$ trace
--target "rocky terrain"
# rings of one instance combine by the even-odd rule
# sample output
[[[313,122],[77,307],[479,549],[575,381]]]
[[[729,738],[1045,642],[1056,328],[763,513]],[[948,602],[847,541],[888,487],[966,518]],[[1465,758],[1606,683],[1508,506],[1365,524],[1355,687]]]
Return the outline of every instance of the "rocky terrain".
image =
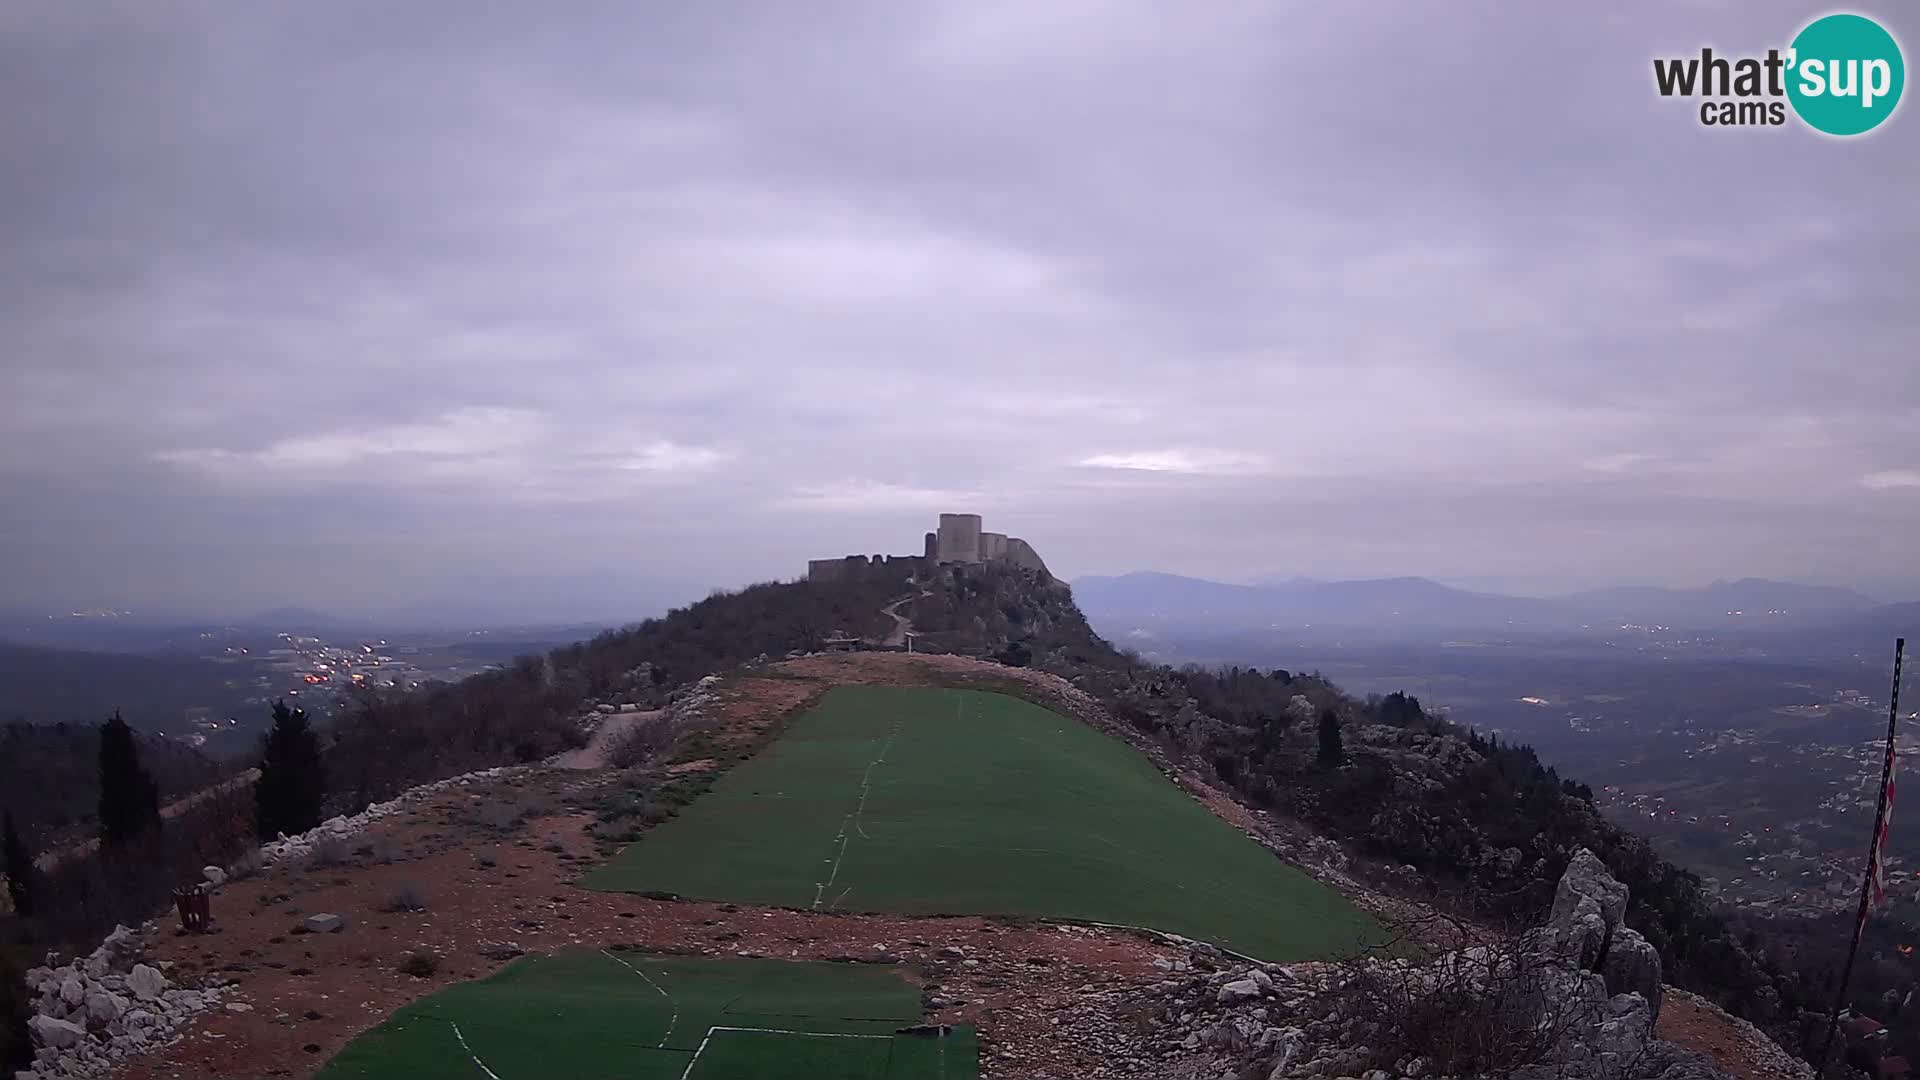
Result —
[[[175,964],[162,959],[156,967],[144,962],[145,948],[140,936],[122,925],[88,957],[67,963],[31,969],[27,976],[28,989],[37,994],[36,1013],[27,1024],[39,1048],[35,1068],[18,1080],[102,1075],[127,1057],[161,1049],[178,1039],[178,1031],[200,1013],[219,1006],[229,983],[221,978],[208,979],[191,988],[176,985],[165,975]],[[244,1012],[251,1007],[235,1001],[227,1007]]]
[[[1193,973],[1161,982],[1132,1004],[1157,1019],[1154,1042],[1163,1061],[1181,1064],[1185,1076],[1276,1079],[1317,1077],[1389,1080],[1499,1075],[1528,1080],[1577,1077],[1606,1080],[1720,1080],[1733,1074],[1709,1057],[1660,1036],[1656,1023],[1664,995],[1658,960],[1640,937],[1620,922],[1627,894],[1590,853],[1582,851],[1561,881],[1552,918],[1546,925],[1510,942],[1472,947],[1420,961],[1370,956],[1345,962],[1280,965],[1221,964],[1200,959]],[[1764,1073],[1741,1061],[1739,1075],[1811,1076],[1779,1054]],[[1424,1009],[1445,1010],[1446,1038],[1418,1031]]]
[[[627,771],[542,764],[490,769],[430,784],[273,845],[215,878],[212,934],[181,934],[161,920],[118,932],[83,962],[51,961],[29,977],[37,999],[35,1080],[62,1076],[187,1077],[230,1074],[233,1061],[249,1062],[249,1075],[302,1076],[401,1004],[456,981],[486,975],[521,953],[622,944],[659,952],[813,959],[896,965],[921,985],[932,1022],[974,1024],[981,1036],[983,1076],[1233,1078],[1305,1077],[1422,1078],[1466,1074],[1412,1049],[1400,1006],[1439,987],[1463,995],[1452,1007],[1487,1007],[1496,1023],[1554,1035],[1515,1076],[1759,1078],[1799,1076],[1756,1035],[1703,1002],[1662,988],[1658,957],[1621,920],[1628,895],[1589,855],[1561,879],[1551,922],[1506,950],[1493,930],[1468,927],[1466,948],[1412,933],[1405,954],[1278,967],[1231,956],[1203,943],[1119,928],[1001,919],[852,915],[591,892],[572,883],[604,855],[593,807],[634,777],[714,769],[750,750],[833,684],[861,682],[978,686],[1018,693],[1117,734],[1127,733],[1091,696],[1056,676],[958,657],[860,653],[799,658],[696,684],[674,698],[669,718],[701,734],[696,749]],[[1163,772],[1220,816],[1390,921],[1416,922],[1421,906],[1361,884],[1378,876],[1308,829],[1250,808],[1149,746]],[[589,728],[621,711],[604,701],[581,718]]]

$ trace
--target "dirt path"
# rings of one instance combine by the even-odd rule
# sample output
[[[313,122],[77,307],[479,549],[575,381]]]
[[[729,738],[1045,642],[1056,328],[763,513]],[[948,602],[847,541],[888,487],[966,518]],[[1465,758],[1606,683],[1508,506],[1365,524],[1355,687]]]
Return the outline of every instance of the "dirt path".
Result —
[[[586,746],[562,753],[555,760],[556,767],[573,770],[609,769],[612,765],[609,755],[621,737],[639,725],[662,719],[667,715],[665,709],[631,712],[623,712],[606,715],[594,730]]]
[[[899,646],[904,645],[907,633],[911,630],[911,621],[898,612],[898,606],[914,598],[910,596],[897,599],[882,609],[882,613],[894,621],[894,628],[883,639],[882,644],[889,646]]]
[[[1797,1061],[1750,1024],[1733,1017],[1698,996],[1673,987],[1667,987],[1655,1034],[1704,1056],[1738,1080],[1811,1080],[1811,1068]]]

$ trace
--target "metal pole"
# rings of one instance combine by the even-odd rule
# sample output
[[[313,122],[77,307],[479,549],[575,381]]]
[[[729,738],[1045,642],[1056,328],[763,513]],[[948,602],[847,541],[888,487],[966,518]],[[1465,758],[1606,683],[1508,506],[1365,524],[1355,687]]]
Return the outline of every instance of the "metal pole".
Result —
[[[1861,941],[1871,899],[1872,885],[1876,875],[1882,826],[1887,808],[1888,785],[1894,761],[1895,734],[1905,639],[1897,638],[1892,689],[1890,700],[1888,726],[1878,804],[1869,851],[1867,870],[1863,883],[1851,944],[1835,999],[1828,1030],[1816,1071],[1816,1076],[1823,1074],[1828,1064],[1853,967]]]

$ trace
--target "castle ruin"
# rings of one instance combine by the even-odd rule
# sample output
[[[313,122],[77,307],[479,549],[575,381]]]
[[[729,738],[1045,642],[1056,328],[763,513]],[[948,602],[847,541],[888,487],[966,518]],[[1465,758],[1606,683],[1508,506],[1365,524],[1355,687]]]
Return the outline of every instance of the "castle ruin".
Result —
[[[919,556],[850,555],[841,558],[809,560],[808,580],[816,582],[846,580],[862,568],[873,566],[891,566],[904,559],[912,559],[930,568],[942,565],[1002,563],[1036,571],[1046,577],[1050,575],[1044,562],[1031,545],[1019,538],[982,530],[982,517],[977,514],[941,513],[937,530],[925,533],[923,553]]]

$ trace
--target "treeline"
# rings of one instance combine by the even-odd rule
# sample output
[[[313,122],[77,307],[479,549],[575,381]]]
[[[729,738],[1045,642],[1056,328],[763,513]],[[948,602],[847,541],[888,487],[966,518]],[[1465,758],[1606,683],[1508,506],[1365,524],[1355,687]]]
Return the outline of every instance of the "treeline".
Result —
[[[100,789],[97,780],[100,725],[64,723],[39,725],[13,721],[0,728],[0,794],[27,843],[39,847],[84,834],[95,823]],[[208,784],[223,772],[220,764],[179,741],[143,736],[139,736],[140,752],[163,800]]]
[[[327,785],[319,738],[302,711],[275,703],[273,728],[263,737],[257,782],[214,784],[171,819],[162,812],[160,786],[150,768],[156,744],[139,738],[118,712],[91,733],[94,750],[89,786],[95,793],[96,847],[52,852],[43,868],[21,835],[11,805],[0,811],[0,855],[4,856],[8,913],[0,925],[0,1073],[30,1064],[32,1049],[24,1025],[31,1001],[23,974],[49,946],[82,953],[118,924],[136,925],[167,907],[175,890],[201,880],[204,866],[228,867],[244,861],[257,842],[282,832],[302,832],[318,824]]]
[[[362,694],[343,712],[327,754],[337,812],[352,812],[417,784],[499,764],[534,761],[579,744],[583,737],[575,721],[588,701],[611,699],[658,705],[671,689],[759,657],[817,648],[823,638],[837,634],[874,635],[892,627],[880,608],[907,592],[907,563],[829,586],[806,582],[756,584],[739,591],[719,591],[694,605],[539,656],[523,656],[505,667],[452,684],[434,684],[405,695]]]

